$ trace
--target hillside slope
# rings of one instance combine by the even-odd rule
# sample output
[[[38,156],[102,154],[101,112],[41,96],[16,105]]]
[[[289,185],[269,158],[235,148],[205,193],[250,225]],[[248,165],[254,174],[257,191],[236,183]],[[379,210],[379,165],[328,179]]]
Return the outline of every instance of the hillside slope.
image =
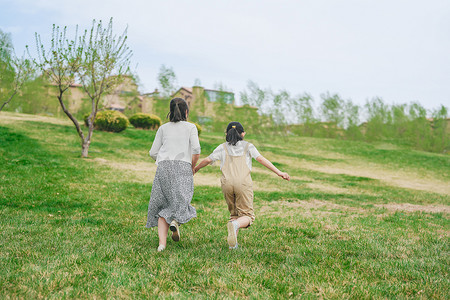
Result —
[[[195,177],[195,190],[193,204],[197,208],[198,217],[182,227],[182,240],[179,244],[169,241],[165,253],[155,252],[158,243],[156,229],[143,229],[152,182],[156,168],[148,154],[155,132],[129,128],[121,133],[95,132],[88,159],[82,159],[79,139],[72,124],[64,119],[0,112],[0,279],[0,297],[121,297],[196,297],[205,298],[270,297],[281,298],[307,296],[333,298],[446,297],[449,286],[450,244],[450,156],[415,151],[388,144],[377,144],[312,138],[246,135],[259,151],[279,168],[290,173],[292,180],[287,183],[254,161],[252,176],[254,181],[256,222],[248,229],[239,233],[240,251],[229,251],[226,242],[227,211],[219,185],[220,171],[218,166],[205,167]],[[224,140],[221,134],[203,133],[200,137],[203,158]]]

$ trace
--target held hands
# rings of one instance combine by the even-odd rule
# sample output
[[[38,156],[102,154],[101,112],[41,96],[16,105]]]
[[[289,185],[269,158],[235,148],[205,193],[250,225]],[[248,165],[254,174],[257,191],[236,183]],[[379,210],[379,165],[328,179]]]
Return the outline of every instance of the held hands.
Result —
[[[196,165],[195,167],[192,168],[193,174],[194,175],[198,172],[199,168],[198,169]]]

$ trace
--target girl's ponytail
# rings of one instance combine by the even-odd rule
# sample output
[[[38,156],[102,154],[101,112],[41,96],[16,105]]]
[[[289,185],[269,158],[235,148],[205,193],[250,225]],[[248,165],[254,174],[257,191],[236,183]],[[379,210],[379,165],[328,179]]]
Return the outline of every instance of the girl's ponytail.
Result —
[[[238,141],[243,140],[242,134],[244,131],[244,129],[241,123],[237,122],[230,122],[227,127],[226,132],[226,141],[231,145],[235,146]]]
[[[186,121],[187,119],[187,112],[189,112],[189,109],[187,104],[185,100],[181,98],[173,98],[170,103],[170,111],[168,115],[170,121],[173,122]]]

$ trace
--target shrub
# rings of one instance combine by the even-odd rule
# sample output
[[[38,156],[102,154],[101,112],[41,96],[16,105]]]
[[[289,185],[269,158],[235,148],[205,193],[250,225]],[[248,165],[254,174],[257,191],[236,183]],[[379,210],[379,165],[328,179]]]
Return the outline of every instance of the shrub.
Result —
[[[106,110],[108,111],[101,111],[97,113],[94,123],[94,128],[100,130],[105,131],[116,132],[120,132],[126,129],[129,124],[127,117],[125,115],[118,111]]]
[[[189,122],[193,124],[197,127],[198,133],[199,137],[202,131],[202,127],[197,123],[191,122]]]
[[[149,129],[154,130],[158,129],[161,125],[161,120],[158,116],[151,114],[139,113],[135,114],[129,118],[130,123],[136,128]]]

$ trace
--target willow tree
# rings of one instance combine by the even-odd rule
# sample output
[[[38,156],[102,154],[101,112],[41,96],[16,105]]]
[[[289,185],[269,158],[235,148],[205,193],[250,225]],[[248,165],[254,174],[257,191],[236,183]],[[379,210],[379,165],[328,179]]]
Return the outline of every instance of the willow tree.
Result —
[[[73,123],[81,140],[82,156],[87,158],[94,128],[94,120],[98,111],[99,103],[102,96],[110,92],[122,82],[124,73],[128,72],[131,55],[131,51],[126,43],[126,29],[119,37],[113,34],[112,17],[107,26],[103,25],[102,21],[93,20],[91,30],[85,30],[83,35],[79,36],[77,29],[73,40],[66,37],[67,27],[61,28],[54,25],[50,49],[47,51],[41,40],[40,36],[36,33],[36,41],[38,57],[35,61],[37,65],[56,87],[58,91],[57,97],[63,111]],[[68,106],[64,102],[64,93],[77,81],[81,84],[89,99],[91,110],[87,119],[88,127],[86,134],[80,124]]]

